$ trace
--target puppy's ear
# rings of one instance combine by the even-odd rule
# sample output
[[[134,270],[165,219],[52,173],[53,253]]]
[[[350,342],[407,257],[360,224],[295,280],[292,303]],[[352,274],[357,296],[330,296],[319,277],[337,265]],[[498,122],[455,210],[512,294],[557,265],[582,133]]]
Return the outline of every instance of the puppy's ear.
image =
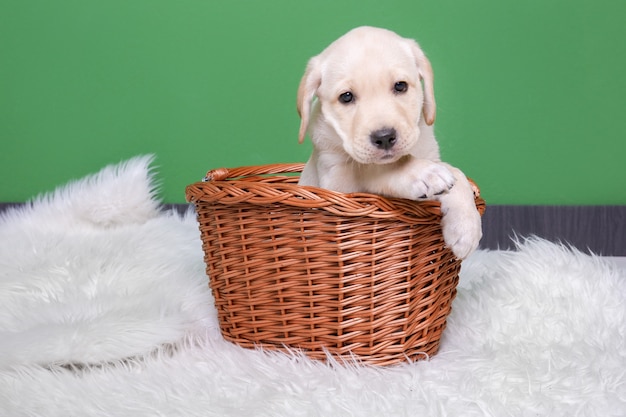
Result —
[[[297,94],[297,110],[301,118],[301,122],[299,132],[299,143],[303,143],[309,123],[311,107],[311,103],[315,95],[317,90],[321,84],[321,72],[319,66],[317,57],[313,57],[308,63],[304,74],[300,82]]]
[[[432,125],[434,123],[436,114],[436,106],[434,94],[434,77],[431,64],[417,43],[413,41],[412,44],[412,49],[417,67],[423,82],[424,90],[424,97],[423,112],[425,120],[428,125]]]

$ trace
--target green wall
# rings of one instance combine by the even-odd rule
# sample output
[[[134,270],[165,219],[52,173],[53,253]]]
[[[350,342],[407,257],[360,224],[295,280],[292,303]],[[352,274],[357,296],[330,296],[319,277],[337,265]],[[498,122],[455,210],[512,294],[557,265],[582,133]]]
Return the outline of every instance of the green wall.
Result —
[[[184,202],[184,186],[200,179],[209,168],[305,160],[312,147],[296,143],[299,121],[295,109],[296,89],[307,59],[350,28],[364,24],[386,27],[418,40],[432,61],[435,72],[438,109],[436,130],[444,159],[460,167],[478,182],[489,204],[626,204],[626,3],[620,0],[427,0],[313,0],[309,1],[125,0],[0,0],[0,201],[24,201],[39,193],[138,154],[155,153],[164,202]]]

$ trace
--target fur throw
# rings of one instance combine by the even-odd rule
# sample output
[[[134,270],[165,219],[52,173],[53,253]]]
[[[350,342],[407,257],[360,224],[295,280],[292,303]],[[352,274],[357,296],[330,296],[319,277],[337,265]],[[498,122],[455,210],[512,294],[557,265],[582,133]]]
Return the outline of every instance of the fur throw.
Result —
[[[384,368],[312,361],[296,353],[286,354],[244,349],[223,341],[220,335],[205,272],[198,229],[193,211],[183,215],[160,210],[150,156],[141,156],[67,185],[23,208],[9,210],[0,216],[0,415],[11,416],[407,416],[626,416],[626,273],[601,258],[535,238],[520,240],[516,251],[478,251],[463,263],[459,288],[438,355],[426,361]]]

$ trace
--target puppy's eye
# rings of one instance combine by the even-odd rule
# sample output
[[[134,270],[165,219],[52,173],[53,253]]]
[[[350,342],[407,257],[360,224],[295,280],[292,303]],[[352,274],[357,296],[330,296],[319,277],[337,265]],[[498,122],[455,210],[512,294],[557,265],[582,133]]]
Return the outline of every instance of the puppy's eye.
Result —
[[[399,93],[403,93],[407,91],[408,90],[408,86],[407,82],[401,81],[397,82],[396,82],[394,86],[394,92]]]
[[[350,103],[354,100],[354,96],[350,91],[342,93],[339,97],[339,101],[344,104]]]

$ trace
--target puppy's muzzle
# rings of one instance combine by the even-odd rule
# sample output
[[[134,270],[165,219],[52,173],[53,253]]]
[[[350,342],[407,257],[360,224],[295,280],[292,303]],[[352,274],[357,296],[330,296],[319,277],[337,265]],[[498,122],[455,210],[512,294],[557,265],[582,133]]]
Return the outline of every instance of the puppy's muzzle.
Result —
[[[370,141],[376,148],[384,150],[390,150],[394,146],[397,141],[397,134],[395,128],[384,128],[372,132],[370,135]]]

